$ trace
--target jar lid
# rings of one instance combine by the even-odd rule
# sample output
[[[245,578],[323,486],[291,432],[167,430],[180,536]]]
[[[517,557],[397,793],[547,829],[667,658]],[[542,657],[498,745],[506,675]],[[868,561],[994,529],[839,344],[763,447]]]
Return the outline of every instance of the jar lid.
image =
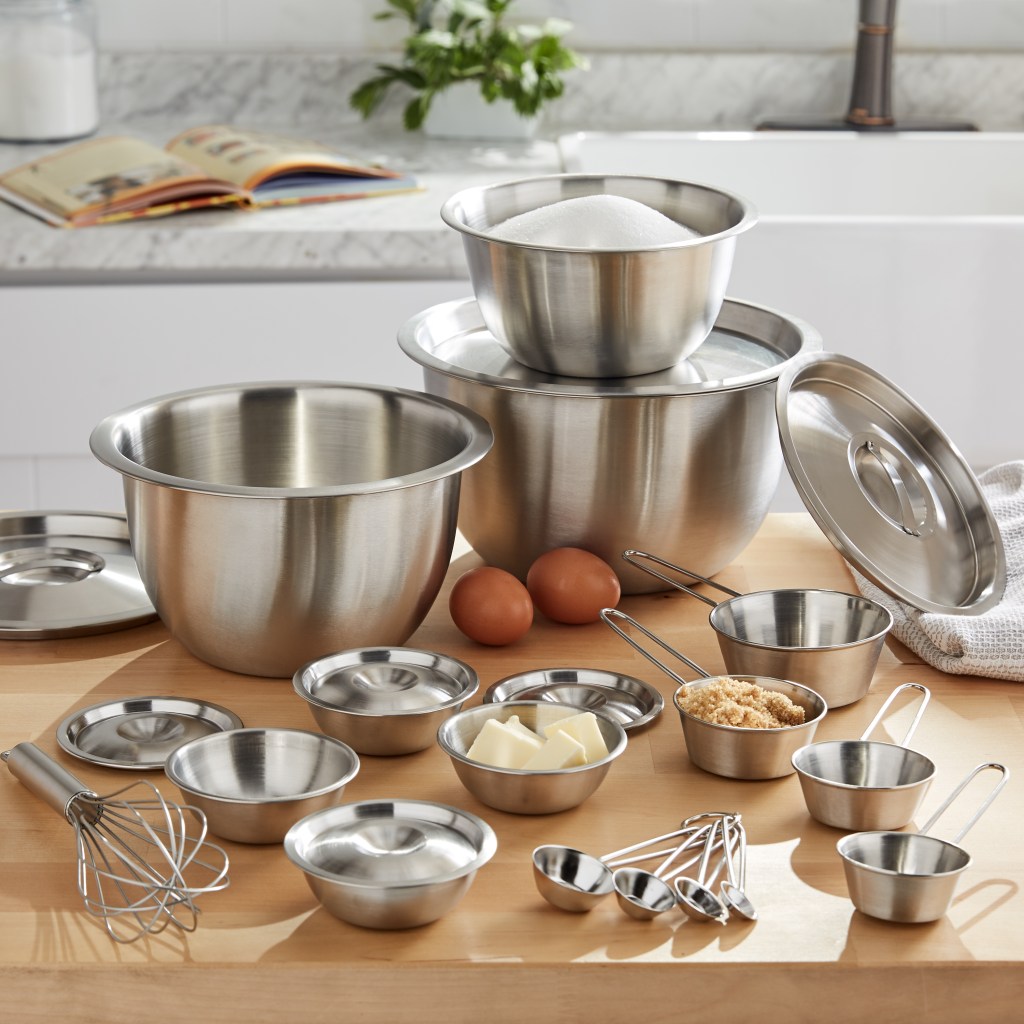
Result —
[[[783,372],[777,386],[777,415],[784,456],[792,479],[810,513],[837,549],[868,579],[895,597],[922,611],[979,615],[995,606],[1002,598],[1006,580],[1005,554],[999,529],[975,475],[960,452],[921,407],[892,383],[856,360],[830,353],[814,353],[793,361]]]
[[[79,512],[43,511],[0,514],[0,639],[40,639],[98,634],[153,621],[158,616],[146,594],[132,553],[126,519],[123,515]]]
[[[819,351],[822,342],[816,330],[808,324],[767,307],[726,298],[710,335],[694,353],[667,370],[625,378],[586,378],[551,375],[526,366],[513,359],[486,328],[476,300],[469,298],[436,305],[414,316],[401,327],[398,338],[401,349],[421,366],[447,375],[504,389],[544,394],[587,397],[639,397],[694,394],[743,388],[776,380],[784,364],[803,351]]]

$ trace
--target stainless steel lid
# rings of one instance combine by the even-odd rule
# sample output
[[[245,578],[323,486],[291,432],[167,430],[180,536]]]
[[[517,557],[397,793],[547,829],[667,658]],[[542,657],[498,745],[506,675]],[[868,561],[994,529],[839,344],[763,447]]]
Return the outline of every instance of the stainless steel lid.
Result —
[[[146,594],[131,549],[126,519],[123,515],[84,512],[42,511],[0,514],[0,639],[41,639],[98,634],[138,625],[158,618]]]
[[[227,708],[201,700],[157,696],[108,701],[76,711],[63,720],[56,732],[58,743],[69,754],[94,764],[117,768],[147,770],[161,767],[172,752],[188,741],[217,732],[240,729],[243,721]]]
[[[664,709],[664,698],[660,692],[639,679],[615,672],[583,668],[553,668],[534,670],[507,677],[492,684],[483,695],[483,703],[500,703],[508,701],[545,701],[571,705],[602,713],[617,721],[628,731],[637,729],[653,721]]]
[[[838,550],[868,579],[897,598],[920,610],[943,613],[981,614],[1001,601],[1006,579],[1005,555],[999,529],[975,476],[960,452],[925,412],[901,390],[865,365],[841,355],[817,352],[795,361],[782,373],[777,386],[777,415],[786,464],[806,507]]]
[[[777,379],[783,366],[797,354],[821,349],[821,338],[813,327],[797,319],[765,307],[726,298],[712,332],[695,353],[668,370],[625,378],[583,378],[548,375],[514,361],[486,328],[475,299],[469,298],[435,305],[411,318],[398,330],[399,345],[408,356],[426,368],[451,376],[511,390],[582,397],[625,397],[696,394],[749,387]]]

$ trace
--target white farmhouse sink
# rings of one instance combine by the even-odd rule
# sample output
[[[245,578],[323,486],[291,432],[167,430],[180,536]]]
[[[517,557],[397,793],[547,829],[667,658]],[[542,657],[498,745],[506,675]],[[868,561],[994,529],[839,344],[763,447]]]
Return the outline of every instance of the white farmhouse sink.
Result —
[[[908,392],[938,423],[977,469],[1024,456],[1024,313],[1019,307],[1024,289],[1024,133],[893,133],[873,135],[848,132],[680,133],[640,132],[636,133],[580,133],[559,139],[564,169],[569,172],[655,175],[704,182],[739,192],[759,209],[760,222],[738,242],[728,294],[772,306],[810,322],[822,332],[825,348],[864,361]]]

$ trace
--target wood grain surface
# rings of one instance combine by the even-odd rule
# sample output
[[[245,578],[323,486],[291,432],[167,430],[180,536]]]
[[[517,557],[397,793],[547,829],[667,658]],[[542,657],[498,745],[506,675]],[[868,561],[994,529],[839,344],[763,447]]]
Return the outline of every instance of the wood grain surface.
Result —
[[[74,835],[67,824],[0,768],[0,1018],[10,1021],[115,1020],[294,1022],[349,1021],[715,1021],[976,1021],[1018,1018],[1024,994],[1024,849],[1020,789],[1024,773],[1024,690],[1017,684],[938,674],[890,639],[866,699],[827,714],[815,738],[858,738],[890,691],[905,681],[924,682],[934,693],[912,745],[935,761],[938,774],[920,810],[918,826],[973,766],[994,759],[1016,776],[963,842],[973,857],[946,917],[929,925],[893,925],[854,911],[835,846],[842,834],[809,818],[796,775],[765,782],[738,782],[705,774],[689,762],[672,696],[676,685],[603,625],[559,626],[538,617],[526,638],[507,648],[485,648],[461,637],[447,614],[447,593],[455,577],[480,563],[472,552],[457,556],[438,602],[409,644],[462,657],[479,671],[481,689],[516,671],[560,666],[610,669],[645,679],[666,695],[667,710],[648,728],[635,732],[598,793],[577,809],[550,816],[515,816],[490,809],[469,796],[439,748],[398,758],[366,757],[344,799],[415,798],[454,804],[483,816],[498,833],[499,849],[457,908],[433,925],[402,932],[364,931],[324,912],[280,848],[224,843],[231,856],[231,886],[201,899],[200,927],[189,936],[172,930],[128,946],[115,945],[82,908],[75,881]],[[31,739],[102,794],[127,783],[127,773],[78,761],[58,750],[54,729],[69,712],[108,699],[169,694],[210,700],[234,710],[248,726],[316,727],[288,681],[238,676],[198,662],[158,623],[93,638],[0,642],[0,750]],[[571,915],[546,904],[532,882],[530,851],[542,843],[565,843],[598,855],[671,828],[689,814],[720,809],[741,811],[749,834],[748,888],[760,920],[701,926],[676,910],[644,924],[626,916],[611,897],[589,914]],[[795,586],[854,589],[843,561],[807,515],[771,515],[751,545],[717,579],[739,591]],[[621,606],[712,673],[725,670],[704,604],[675,591],[623,599]],[[878,735],[898,742],[914,709],[896,703]],[[950,835],[972,809],[957,803],[948,821]],[[179,795],[160,773],[149,776],[172,799]]]

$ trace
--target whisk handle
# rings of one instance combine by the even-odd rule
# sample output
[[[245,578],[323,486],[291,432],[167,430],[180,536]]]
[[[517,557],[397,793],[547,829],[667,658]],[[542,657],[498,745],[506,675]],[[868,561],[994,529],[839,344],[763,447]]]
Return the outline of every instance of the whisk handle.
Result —
[[[39,798],[70,821],[81,817],[83,810],[72,806],[77,797],[85,796],[95,798],[96,794],[78,779],[31,742],[21,742],[1,755],[11,773]],[[92,813],[99,814],[97,807]]]

